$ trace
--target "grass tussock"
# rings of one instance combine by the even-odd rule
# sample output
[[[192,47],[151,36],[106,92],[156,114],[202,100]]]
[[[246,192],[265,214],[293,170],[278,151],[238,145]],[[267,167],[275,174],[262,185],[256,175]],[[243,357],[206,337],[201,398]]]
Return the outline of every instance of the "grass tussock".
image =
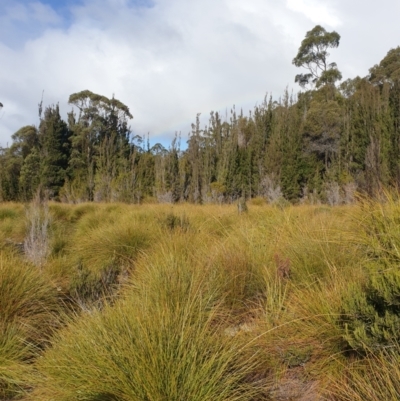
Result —
[[[371,353],[363,361],[351,364],[347,369],[344,369],[340,378],[336,380],[332,390],[332,396],[336,399],[342,401],[394,401],[400,399],[400,363],[398,349],[394,351],[390,350],[377,353]]]
[[[8,397],[20,395],[30,387],[31,362],[39,350],[49,341],[51,333],[59,326],[61,313],[61,309],[58,303],[57,292],[36,267],[20,260],[16,255],[2,252],[0,256],[0,397]]]
[[[78,397],[82,399],[137,400],[153,399],[158,400],[250,400],[258,391],[244,380],[254,367],[254,360],[239,358],[241,344],[234,339],[227,339],[222,336],[218,318],[218,306],[205,277],[196,269],[188,269],[188,254],[177,257],[164,248],[154,257],[139,266],[133,283],[126,288],[124,297],[112,307],[78,322],[60,333],[51,349],[47,351],[37,365],[42,377],[42,385],[38,388],[36,398],[43,400],[69,400]]]
[[[59,308],[56,289],[46,279],[35,266],[25,263],[13,254],[1,253],[0,258],[0,321],[5,326],[14,325],[23,331],[26,337],[38,343],[49,333],[54,325],[55,318],[60,311]]]

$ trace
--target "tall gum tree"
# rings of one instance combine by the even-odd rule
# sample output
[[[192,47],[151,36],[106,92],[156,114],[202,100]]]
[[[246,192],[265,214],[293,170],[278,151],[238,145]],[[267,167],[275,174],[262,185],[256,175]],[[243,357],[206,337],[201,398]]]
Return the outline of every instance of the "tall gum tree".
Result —
[[[317,88],[324,85],[331,84],[341,80],[342,75],[338,69],[336,63],[328,63],[329,54],[327,49],[332,48],[338,48],[340,40],[340,36],[336,31],[328,32],[318,24],[312,30],[307,32],[304,40],[303,40],[296,56],[292,62],[296,67],[301,67],[305,68],[310,72],[303,74],[297,74],[295,80],[300,86],[304,87],[309,84],[314,84]]]

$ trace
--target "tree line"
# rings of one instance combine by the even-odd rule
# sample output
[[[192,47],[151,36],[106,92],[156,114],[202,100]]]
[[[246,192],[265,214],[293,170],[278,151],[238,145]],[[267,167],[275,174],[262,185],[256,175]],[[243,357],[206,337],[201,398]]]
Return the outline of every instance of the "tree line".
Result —
[[[46,192],[52,199],[68,202],[101,201],[116,201],[136,203],[151,199],[161,202],[233,202],[240,198],[264,197],[269,203],[279,201],[340,204],[352,202],[356,190],[373,196],[383,187],[400,185],[400,47],[390,50],[382,61],[371,68],[367,77],[350,79],[338,84],[342,77],[336,63],[328,63],[328,49],[339,47],[340,35],[317,26],[307,33],[292,64],[307,69],[308,73],[296,75],[295,80],[305,89],[296,95],[285,92],[278,101],[266,96],[264,100],[246,115],[234,107],[224,115],[211,111],[207,126],[201,126],[198,114],[192,126],[186,146],[181,147],[181,138],[177,133],[168,148],[160,144],[150,146],[148,138],[133,136],[129,123],[132,117],[128,107],[114,97],[110,98],[85,90],[70,96],[69,103],[76,108],[68,114],[67,122],[61,118],[58,104],[39,108],[40,124],[22,127],[12,137],[12,145],[0,150],[0,201],[29,201],[39,189]]]

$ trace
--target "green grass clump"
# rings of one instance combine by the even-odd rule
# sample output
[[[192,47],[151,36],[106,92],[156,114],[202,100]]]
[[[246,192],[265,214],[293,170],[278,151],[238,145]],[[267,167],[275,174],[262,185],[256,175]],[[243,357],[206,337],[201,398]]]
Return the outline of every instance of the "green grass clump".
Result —
[[[265,265],[256,260],[247,241],[238,234],[235,239],[231,238],[226,242],[215,244],[208,249],[207,262],[207,269],[210,275],[213,279],[213,285],[218,294],[220,301],[227,309],[240,311],[244,310],[251,304],[256,302],[265,295],[265,275],[267,274]]]
[[[329,278],[332,272],[339,269],[346,269],[358,263],[361,255],[351,241],[355,223],[348,214],[338,209],[327,208],[327,210],[315,207],[308,207],[303,206],[296,208],[290,208],[283,211],[285,218],[280,230],[280,240],[276,251],[280,259],[289,259],[291,279],[300,284],[307,284],[317,280]]]
[[[18,217],[18,213],[16,209],[12,207],[1,207],[0,210],[0,221],[7,219],[14,219]]]
[[[57,296],[57,291],[46,279],[37,268],[29,264],[25,263],[18,257],[2,252],[0,255],[0,323],[6,326],[11,325],[16,325],[19,329],[23,331],[26,338],[36,342],[40,342],[45,334],[49,333],[55,325],[56,320],[55,316],[60,312]]]
[[[3,399],[24,394],[29,385],[31,373],[31,366],[28,362],[29,357],[32,355],[33,349],[31,345],[25,343],[20,333],[15,326],[0,324],[0,398]]]
[[[56,291],[42,275],[37,268],[21,261],[17,256],[1,252],[0,257],[0,397],[19,395],[29,384],[28,373],[30,369],[29,363],[38,350],[42,348],[52,332],[59,325],[60,311]]]
[[[156,231],[154,226],[140,219],[135,213],[122,213],[120,209],[115,210],[99,210],[95,213],[86,215],[79,223],[76,231],[70,240],[67,249],[70,258],[62,257],[71,268],[69,275],[69,292],[73,298],[84,304],[95,302],[115,292],[120,281],[120,277],[125,276],[133,268],[134,262],[142,251],[151,244]],[[58,264],[60,268],[62,264]]]
[[[22,242],[24,239],[25,231],[24,210],[24,206],[21,204],[8,203],[0,204],[0,246],[4,247],[5,244],[8,247],[14,243]]]
[[[252,399],[258,391],[245,381],[252,368],[255,360],[240,358],[242,344],[234,338],[227,338],[222,334],[217,305],[206,276],[198,269],[196,263],[186,264],[195,261],[189,252],[173,253],[173,249],[183,249],[186,239],[181,236],[169,247],[164,245],[153,255],[140,261],[131,283],[125,289],[125,296],[113,306],[79,320],[58,334],[52,348],[48,350],[36,365],[42,377],[32,399],[44,401],[56,399],[61,401],[74,399],[87,400],[151,400],[190,401],[247,400]]]
[[[398,344],[391,349],[373,354],[369,353],[367,358],[360,362],[353,363],[343,370],[341,378],[336,380],[331,393],[335,400],[342,401],[396,401],[400,399],[400,350]]]
[[[189,229],[190,225],[189,220],[185,215],[180,216],[174,215],[176,214],[169,212],[166,216],[164,220],[163,222],[162,220],[162,225],[170,231],[177,230],[187,231]]]

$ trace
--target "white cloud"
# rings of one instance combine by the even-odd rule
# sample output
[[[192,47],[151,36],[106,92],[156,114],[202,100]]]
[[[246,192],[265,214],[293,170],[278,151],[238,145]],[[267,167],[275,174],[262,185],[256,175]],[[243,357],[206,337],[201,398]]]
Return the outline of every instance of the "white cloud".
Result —
[[[306,32],[311,29],[310,22],[331,25],[343,21],[338,32],[342,34],[341,47],[332,51],[332,60],[337,62],[345,77],[366,73],[368,67],[379,61],[388,50],[388,36],[380,38],[380,42],[366,54],[362,44],[375,42],[368,37],[379,37],[380,30],[386,23],[377,21],[373,30],[370,23],[375,13],[360,16],[357,7],[351,8],[345,0],[332,0],[318,3],[307,0],[286,1],[278,0],[208,0],[197,1],[179,0],[156,0],[152,6],[136,6],[126,0],[86,0],[83,4],[70,9],[72,19],[66,29],[61,15],[38,2],[24,6],[32,15],[26,24],[41,18],[40,30],[28,35],[25,30],[22,43],[15,45],[4,35],[7,41],[0,42],[0,57],[2,61],[0,80],[0,101],[5,105],[0,116],[0,144],[5,145],[11,134],[24,125],[38,123],[37,106],[44,89],[44,104],[59,103],[64,117],[71,107],[67,103],[69,94],[86,89],[109,97],[113,95],[129,106],[134,117],[132,127],[135,133],[143,135],[149,132],[153,141],[166,136],[171,137],[177,129],[186,135],[197,113],[201,112],[205,121],[211,110],[224,112],[232,106],[251,108],[262,101],[266,92],[279,97],[286,87],[297,89],[293,82],[297,70],[291,63]],[[5,27],[15,33],[20,32],[23,14],[20,9],[18,24],[0,18],[0,34]],[[310,9],[307,13],[298,13],[300,1]],[[355,26],[360,29],[360,38],[354,30]],[[385,0],[393,5],[398,0]],[[19,3],[9,0],[16,8]]]
[[[320,25],[328,25],[332,27],[336,27],[342,24],[334,9],[327,2],[323,2],[316,0],[286,0],[287,7],[291,10],[302,14],[312,21],[314,23]]]

